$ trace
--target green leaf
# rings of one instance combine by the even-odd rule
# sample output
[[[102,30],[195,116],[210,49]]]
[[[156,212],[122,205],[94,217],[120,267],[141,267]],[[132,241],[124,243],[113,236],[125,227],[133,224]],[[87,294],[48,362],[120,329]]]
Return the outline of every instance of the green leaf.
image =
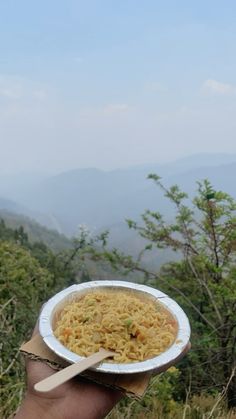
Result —
[[[208,193],[206,196],[206,199],[209,200],[216,198],[215,197],[215,192],[210,192],[212,193]]]

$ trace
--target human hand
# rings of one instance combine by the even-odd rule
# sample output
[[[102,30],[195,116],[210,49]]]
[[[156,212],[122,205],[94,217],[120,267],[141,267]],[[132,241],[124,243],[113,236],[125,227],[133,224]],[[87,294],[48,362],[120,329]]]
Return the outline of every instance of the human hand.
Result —
[[[39,361],[35,361],[28,359],[26,361],[27,385],[27,390],[25,398],[14,419],[92,419],[100,419],[104,418],[119,400],[122,396],[121,392],[88,382],[84,380],[73,379],[53,390],[47,393],[39,393],[34,390],[34,385],[43,379],[55,373],[53,369]],[[37,325],[33,334],[38,332]]]

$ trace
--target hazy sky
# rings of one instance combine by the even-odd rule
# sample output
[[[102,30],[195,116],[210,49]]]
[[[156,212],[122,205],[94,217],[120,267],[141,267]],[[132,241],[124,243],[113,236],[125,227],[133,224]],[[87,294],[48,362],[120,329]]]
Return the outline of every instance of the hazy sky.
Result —
[[[236,152],[235,134],[236,130],[236,0],[174,0],[159,1],[155,0],[100,0],[94,1],[66,0],[0,0],[0,173],[34,170],[65,170],[78,167],[114,168],[151,162],[162,162],[197,152]]]

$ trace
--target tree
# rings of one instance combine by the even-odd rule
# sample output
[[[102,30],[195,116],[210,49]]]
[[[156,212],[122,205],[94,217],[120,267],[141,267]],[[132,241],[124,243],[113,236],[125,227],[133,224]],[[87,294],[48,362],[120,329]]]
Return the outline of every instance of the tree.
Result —
[[[18,245],[13,243],[0,241],[0,296],[1,346],[1,393],[2,404],[0,412],[0,416],[7,417],[17,406],[19,402],[24,384],[24,370],[20,361],[19,352],[19,347],[21,343],[29,338],[38,315],[39,309],[43,301],[48,298],[51,293],[52,281],[52,275],[45,269],[41,267],[37,260],[32,257],[29,252]]]
[[[41,307],[43,303],[60,290],[74,282],[74,272],[70,263],[66,264],[67,256],[62,253],[56,254],[42,242],[36,242],[32,244],[28,239],[27,235],[24,231],[23,227],[14,230],[6,226],[3,220],[0,220],[0,321],[1,325],[0,338],[0,346],[1,350],[0,363],[0,396],[1,400],[0,413],[0,417],[9,417],[16,409],[21,399],[24,387],[25,375],[23,364],[20,359],[19,350],[20,345],[30,337]]]
[[[186,380],[187,373],[191,373],[191,383],[193,391],[198,392],[203,390],[218,391],[225,387],[229,407],[236,406],[236,265],[235,261],[236,251],[236,202],[226,193],[214,190],[210,182],[206,180],[198,183],[198,194],[190,201],[186,193],[182,192],[177,185],[167,188],[162,184],[160,177],[152,173],[148,178],[153,180],[175,207],[175,216],[172,222],[166,222],[164,217],[158,212],[147,210],[142,216],[142,223],[139,224],[132,220],[127,220],[129,228],[136,230],[138,234],[146,240],[147,244],[136,260],[115,249],[109,250],[106,240],[102,250],[95,247],[93,242],[88,243],[86,251],[96,259],[106,259],[115,269],[121,269],[124,273],[135,272],[141,272],[144,276],[144,281],[167,292],[177,299],[187,312],[190,318],[193,332],[192,337],[192,350],[187,360],[184,361],[182,378]],[[170,263],[163,266],[160,272],[153,272],[142,266],[142,255],[148,251],[156,251],[160,249],[170,249],[179,254],[179,261]]]

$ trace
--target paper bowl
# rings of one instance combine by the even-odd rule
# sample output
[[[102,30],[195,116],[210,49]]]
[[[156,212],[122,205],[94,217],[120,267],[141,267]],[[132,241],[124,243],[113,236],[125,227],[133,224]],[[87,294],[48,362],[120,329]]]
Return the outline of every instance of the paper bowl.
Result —
[[[155,373],[165,370],[172,365],[184,355],[187,350],[190,338],[190,327],[188,319],[181,307],[177,303],[162,292],[148,286],[122,281],[105,281],[99,280],[70,286],[57,294],[48,301],[43,307],[39,320],[39,331],[46,345],[55,353],[60,357],[71,363],[78,362],[82,357],[66,348],[54,335],[53,330],[63,308],[68,304],[78,299],[83,295],[90,291],[107,290],[131,291],[141,297],[149,298],[153,301],[157,301],[163,305],[175,318],[178,325],[178,329],[175,341],[167,350],[159,355],[145,361],[122,364],[102,362],[99,366],[90,369],[98,372],[114,374],[130,374],[146,372]]]

